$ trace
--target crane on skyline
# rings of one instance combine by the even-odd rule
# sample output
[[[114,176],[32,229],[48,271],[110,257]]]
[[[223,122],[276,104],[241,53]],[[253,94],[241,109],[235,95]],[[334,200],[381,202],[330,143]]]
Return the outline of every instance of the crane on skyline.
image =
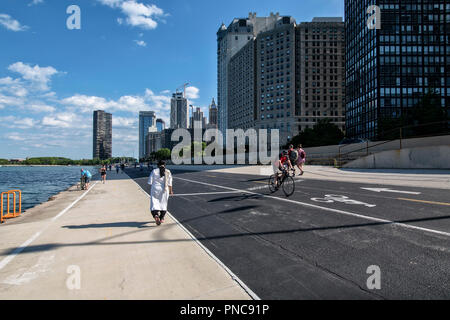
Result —
[[[186,87],[191,83],[186,83],[176,89],[176,93],[180,93],[180,89],[184,90],[182,91],[183,93],[183,97],[186,98]]]

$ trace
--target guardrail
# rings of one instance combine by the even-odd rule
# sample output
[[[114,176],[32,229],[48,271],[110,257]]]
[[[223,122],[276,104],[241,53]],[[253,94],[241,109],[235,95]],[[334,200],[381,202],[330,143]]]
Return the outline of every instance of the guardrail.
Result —
[[[0,223],[3,223],[3,220],[17,217],[21,215],[22,205],[22,192],[19,190],[9,190],[11,191],[3,192],[1,193],[0,208],[1,208]],[[13,202],[13,210],[11,210],[11,196],[12,194]],[[6,194],[7,202],[5,203],[4,201],[5,196]],[[5,215],[5,204],[7,208],[6,213]],[[17,202],[17,193],[19,199],[18,203]],[[18,204],[18,210],[17,209],[17,204]]]

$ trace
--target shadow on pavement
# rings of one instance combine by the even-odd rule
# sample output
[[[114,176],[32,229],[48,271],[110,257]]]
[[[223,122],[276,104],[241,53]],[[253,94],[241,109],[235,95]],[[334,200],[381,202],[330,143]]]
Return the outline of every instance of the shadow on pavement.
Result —
[[[206,237],[197,237],[197,240],[202,241],[206,241],[231,238],[284,234],[306,232],[321,231],[339,229],[346,229],[366,227],[372,227],[402,223],[402,224],[418,222],[442,220],[450,219],[450,216],[441,216],[439,217],[405,220],[399,220],[391,222],[379,222],[332,226],[326,227],[302,228],[269,231],[265,232],[250,232],[234,234],[229,234]],[[30,246],[24,249],[21,253],[29,253],[47,251],[63,247],[90,246],[95,246],[100,245],[104,246],[119,245],[132,245],[158,243],[166,243],[187,242],[194,241],[194,239],[168,239],[141,241],[104,242],[109,240],[144,231],[149,231],[145,228],[140,230],[125,233],[89,242],[79,243],[72,243],[68,244],[62,243],[53,243]],[[16,248],[10,248],[3,251],[1,255],[4,256],[12,254],[18,249]],[[198,217],[192,219],[199,219],[204,217]]]
[[[118,227],[139,228],[151,228],[146,224],[152,224],[156,223],[153,221],[149,221],[151,222],[123,222],[113,223],[95,224],[79,225],[75,225],[63,226],[63,228],[72,229],[80,229],[99,228],[114,228]]]

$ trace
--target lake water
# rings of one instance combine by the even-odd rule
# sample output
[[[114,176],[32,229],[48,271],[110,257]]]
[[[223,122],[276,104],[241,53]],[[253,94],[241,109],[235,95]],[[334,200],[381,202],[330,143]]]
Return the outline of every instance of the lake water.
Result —
[[[22,212],[37,205],[47,201],[50,197],[59,193],[76,184],[79,180],[81,167],[20,167],[0,167],[0,192],[4,192],[10,190],[17,189],[22,191]],[[82,167],[88,170],[94,175],[99,171],[93,167]]]

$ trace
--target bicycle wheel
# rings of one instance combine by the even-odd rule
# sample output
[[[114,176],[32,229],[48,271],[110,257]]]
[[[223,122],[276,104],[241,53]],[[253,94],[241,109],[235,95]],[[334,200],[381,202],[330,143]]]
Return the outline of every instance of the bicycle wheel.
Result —
[[[278,189],[276,182],[276,177],[277,176],[274,175],[270,176],[268,183],[270,192],[273,193],[277,191]]]
[[[288,176],[284,179],[284,181],[282,185],[283,191],[287,197],[291,196],[294,193],[295,189],[295,182],[293,178],[294,177]]]

